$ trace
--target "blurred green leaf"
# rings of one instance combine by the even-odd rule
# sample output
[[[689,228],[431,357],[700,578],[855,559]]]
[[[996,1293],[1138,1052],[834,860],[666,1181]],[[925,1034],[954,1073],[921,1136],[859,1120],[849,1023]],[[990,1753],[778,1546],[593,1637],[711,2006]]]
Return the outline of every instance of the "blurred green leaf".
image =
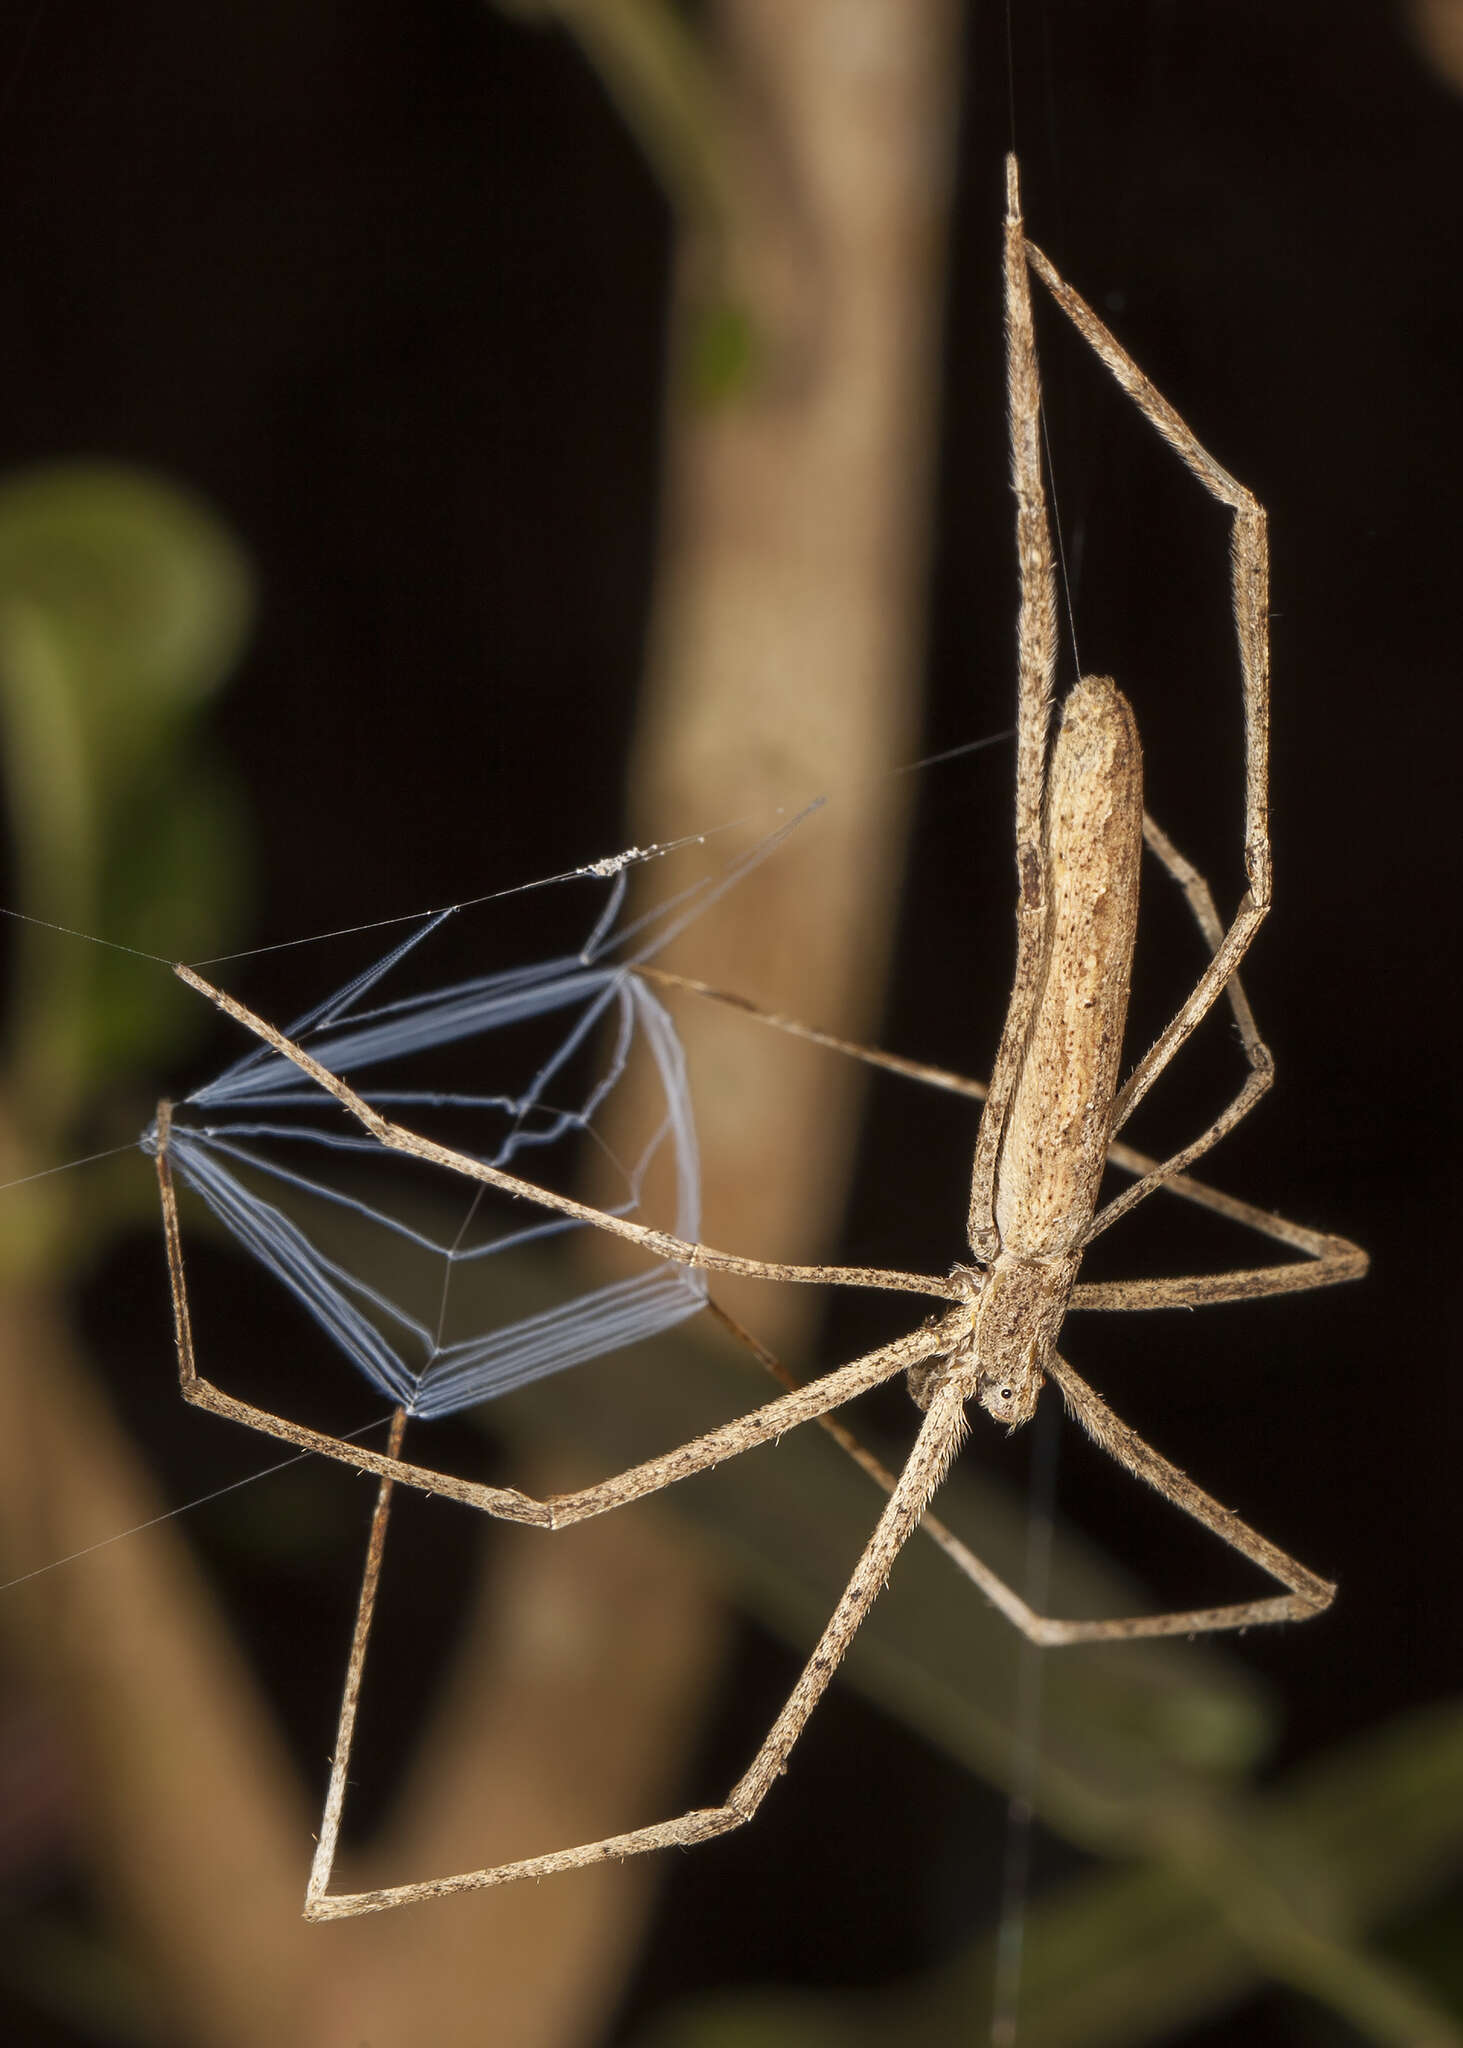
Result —
[[[125,949],[174,957],[219,949],[236,926],[243,892],[245,832],[231,784],[202,748],[199,718],[238,660],[252,615],[252,583],[245,557],[229,532],[201,502],[172,484],[118,466],[77,462],[37,469],[0,481],[0,735],[12,864],[11,908],[29,919],[13,929],[7,1058],[6,1179],[52,1162],[111,1085],[164,1058],[197,1020],[195,1008],[162,965]],[[5,1256],[33,1275],[76,1236],[79,1211],[62,1191],[48,1191],[17,1218]],[[110,940],[110,948],[42,927]]]
[[[35,1910],[9,1914],[0,1933],[0,1981],[12,2014],[11,2040],[21,2040],[27,2011],[61,2021],[79,2037],[108,2043],[110,2048],[141,2048],[160,2039],[162,2018],[138,1973],[120,1949],[92,1933]]]
[[[686,379],[692,403],[706,409],[742,395],[751,384],[759,363],[758,335],[755,323],[747,307],[722,299],[697,308],[692,318],[687,344]]]
[[[5,793],[15,865],[17,911],[127,946],[180,953],[219,938],[231,923],[240,893],[241,831],[236,807],[221,777],[197,756],[196,719],[239,658],[253,601],[248,567],[233,537],[197,499],[155,478],[111,465],[70,463],[24,473],[0,484],[0,718],[3,722]],[[106,1079],[159,1052],[171,1034],[164,1018],[174,999],[163,977],[116,954],[27,931],[20,941],[12,1001],[11,1058],[32,1121],[59,1129]]]

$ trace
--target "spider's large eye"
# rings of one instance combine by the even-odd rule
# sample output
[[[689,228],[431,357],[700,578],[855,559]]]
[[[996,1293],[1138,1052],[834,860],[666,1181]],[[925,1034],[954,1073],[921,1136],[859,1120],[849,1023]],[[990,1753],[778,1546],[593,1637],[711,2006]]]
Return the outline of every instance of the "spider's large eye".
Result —
[[[1011,1398],[1011,1388],[1002,1388],[1000,1391],[1000,1399],[1008,1402]]]

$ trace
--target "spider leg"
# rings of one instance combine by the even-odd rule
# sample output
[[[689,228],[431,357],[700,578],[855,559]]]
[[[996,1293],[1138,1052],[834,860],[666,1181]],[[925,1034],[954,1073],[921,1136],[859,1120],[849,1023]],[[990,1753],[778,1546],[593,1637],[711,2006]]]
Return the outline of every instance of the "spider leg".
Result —
[[[1012,487],[1016,499],[1019,578],[1016,814],[1017,950],[1011,994],[976,1139],[967,1225],[968,1242],[978,1258],[993,1257],[1001,1243],[995,1220],[996,1177],[1006,1122],[1022,1068],[1028,1033],[1040,990],[1046,931],[1046,874],[1043,853],[1047,744],[1057,643],[1056,569],[1041,464],[1041,393],[1016,158],[1008,155],[1004,261],[1009,431]]]
[[[1245,1117],[1274,1082],[1274,1059],[1260,1034],[1238,973],[1232,971],[1223,987],[1251,1071],[1235,1097],[1199,1137],[1161,1163],[1119,1144],[1110,1145],[1109,1158],[1140,1178],[1097,1212],[1083,1240],[1084,1248],[1160,1187],[1231,1217],[1235,1221],[1303,1250],[1315,1265],[1296,1264],[1155,1281],[1086,1285],[1079,1283],[1069,1305],[1073,1308],[1148,1308],[1190,1306],[1300,1291],[1360,1278],[1368,1268],[1367,1254],[1344,1238],[1308,1230],[1187,1178],[1185,1169],[1210,1150]],[[1147,843],[1183,891],[1203,936],[1217,956],[1226,939],[1208,883],[1146,813],[1143,832]],[[1114,1129],[1124,1120],[1130,1090],[1145,1069],[1142,1061],[1117,1099]],[[1146,1058],[1150,1061],[1169,1035],[1165,1033]]]
[[[325,1816],[306,1900],[305,1916],[313,1921],[344,1918],[432,1898],[590,1867],[673,1846],[687,1846],[729,1831],[751,1820],[776,1778],[884,1583],[898,1554],[945,1475],[965,1433],[964,1404],[958,1385],[947,1380],[936,1392],[907,1461],[841,1599],[783,1709],[749,1767],[719,1807],[698,1810],[594,1842],[467,1873],[360,1893],[331,1895],[328,1890],[337,1845],[358,1692],[376,1594],[392,1481],[383,1478],[373,1523]]]
[[[1363,1277],[1369,1266],[1368,1254],[1346,1239],[1307,1233],[1315,1238],[1314,1263],[1288,1262],[1278,1265],[1213,1273],[1096,1283],[1077,1283],[1068,1305],[1071,1311],[1129,1311],[1200,1307],[1324,1288]]]
[[[1246,758],[1246,866],[1250,888],[1230,932],[1247,931],[1238,949],[1240,955],[1270,905],[1271,895],[1271,855],[1268,818],[1269,663],[1268,616],[1269,563],[1266,514],[1254,495],[1215,460],[1169,401],[1156,388],[1080,294],[1062,278],[1045,254],[1023,235],[1027,263],[1125,393],[1210,494],[1233,512],[1231,551],[1233,602],[1244,699]],[[1217,959],[1195,992],[1207,993],[1206,1010],[1222,988]]]
[[[1339,1236],[1312,1230],[1224,1192],[1179,1170],[1185,1153],[1164,1162],[1118,1140],[1108,1146],[1108,1162],[1139,1180],[1143,1195],[1157,1190],[1204,1208],[1303,1253],[1312,1264],[1297,1262],[1227,1274],[1188,1276],[1142,1282],[1078,1283],[1069,1301],[1069,1309],[1185,1307],[1321,1287],[1359,1278],[1368,1270],[1368,1256],[1360,1247]],[[906,1078],[981,1102],[987,1099],[987,1085],[944,1069],[855,1043],[776,1013],[764,1011],[745,999],[664,969],[639,969],[663,986],[680,987],[702,998],[739,1009],[762,1024]],[[1243,988],[1236,978],[1226,992],[1247,1050],[1253,1041],[1269,1057],[1258,1036]],[[761,1347],[737,1325],[737,1335],[761,1356]],[[1109,1206],[1130,1206],[1131,1189]],[[1191,870],[1198,890],[1208,893],[1201,877]],[[1145,827],[1156,835],[1159,829],[1148,820]],[[1108,1209],[1098,1219],[1105,1229]]]
[[[1292,1588],[1287,1595],[1230,1606],[1114,1620],[1066,1620],[1041,1614],[930,1511],[923,1516],[920,1529],[1017,1629],[1037,1646],[1056,1647],[1086,1641],[1205,1632],[1305,1617],[1327,1605],[1334,1591],[1218,1505],[1114,1416],[1062,1360],[1056,1377],[1072,1411],[1105,1450]],[[819,1425],[888,1496],[898,1483],[896,1476],[843,1425],[829,1414],[819,1418]],[[785,1386],[797,1383],[781,1362],[712,1301],[710,1310]],[[1291,1281],[1291,1288],[1324,1285],[1347,1274],[1321,1273],[1318,1266],[1270,1269],[1278,1274],[1303,1276]],[[1119,1439],[1136,1447],[1150,1463],[1141,1468],[1118,1447]],[[1236,1531],[1263,1549],[1245,1548]],[[1332,1240],[1357,1257],[1365,1258],[1342,1240]],[[1171,1305],[1126,1301],[1123,1306]],[[1281,1292],[1281,1288],[1253,1288],[1250,1292]],[[1280,1562],[1297,1577],[1290,1578],[1276,1566]],[[1226,1275],[1220,1279],[1250,1279],[1250,1275]],[[1127,1283],[1141,1289],[1148,1283]]]
[[[515,1176],[412,1131],[380,1115],[357,1091],[266,1021],[180,963],[172,970],[184,981],[309,1076],[383,1146],[524,1199],[628,1241],[661,1258],[690,1267],[779,1281],[857,1286],[886,1291],[919,1293],[945,1300],[959,1299],[959,1291],[946,1276],[928,1276],[876,1269],[784,1264],[741,1257],[688,1241],[608,1213]]]
[[[928,1358],[950,1352],[969,1335],[969,1310],[961,1310],[902,1337],[777,1399],[645,1463],[570,1494],[552,1496],[544,1502],[546,1527],[561,1529],[655,1493],[681,1479],[778,1438],[803,1421],[813,1420]]]
[[[1271,853],[1268,820],[1269,667],[1268,611],[1269,567],[1266,514],[1254,495],[1212,457],[1168,400],[1164,398],[1082,297],[1063,279],[1040,249],[1023,238],[1027,263],[1118,384],[1211,495],[1232,511],[1232,593],[1244,702],[1246,809],[1245,861],[1250,886],[1227,932],[1221,933],[1206,886],[1152,823],[1145,819],[1145,837],[1183,887],[1215,952],[1185,1003],[1130,1076],[1115,1101],[1114,1131],[1123,1123],[1231,981],[1271,904]],[[1250,1020],[1246,1046],[1253,1072],[1238,1101],[1179,1161],[1196,1158],[1237,1122],[1268,1084],[1269,1057]],[[1243,1034],[1248,1012],[1235,1005]],[[1142,1197],[1129,1190],[1124,1204]]]
[[[1038,1641],[1044,1620],[931,1510],[926,1512],[919,1523],[920,1529],[1009,1621]],[[816,1418],[820,1427],[887,1497],[893,1494],[899,1476],[863,1444],[853,1432],[830,1413]],[[801,1384],[776,1356],[713,1299],[707,1301],[709,1311],[781,1384],[791,1390]]]
[[[522,1492],[471,1482],[312,1430],[223,1392],[198,1373],[168,1147],[168,1104],[159,1109],[156,1161],[162,1206],[182,1394],[187,1401],[298,1447],[375,1474],[384,1482],[400,1482],[459,1501],[498,1518],[550,1529],[561,1528],[629,1503],[776,1437],[933,1355],[953,1348],[968,1332],[968,1311],[957,1311],[664,1454],[576,1492],[540,1500]]]
[[[1066,1407],[1097,1445],[1126,1469],[1288,1589],[1283,1595],[1211,1608],[1157,1615],[1069,1623],[1043,1618],[1039,1642],[1062,1643],[1211,1632],[1278,1621],[1306,1619],[1325,1610],[1334,1598],[1336,1587],[1308,1569],[1215,1500],[1116,1416],[1064,1359],[1054,1351],[1046,1364],[1046,1373],[1060,1388]]]
[[[1160,1164],[1153,1165],[1140,1179],[1097,1213],[1083,1242],[1089,1244],[1164,1183],[1202,1157],[1244,1118],[1274,1083],[1274,1060],[1255,1023],[1253,1012],[1237,974],[1238,961],[1253,935],[1253,924],[1232,949],[1234,963],[1220,985],[1237,1027],[1250,1071],[1236,1096],[1198,1138]],[[1143,833],[1147,844],[1181,888],[1203,936],[1217,960],[1227,941],[1208,883],[1145,812]],[[1113,1128],[1115,1132],[1189,1034],[1173,1035],[1188,1006],[1139,1063],[1116,1099]]]
[[[394,1487],[393,1477],[383,1472],[378,1487],[349,1654],[328,1787],[307,1888],[305,1915],[310,1919],[315,1900],[327,1890],[337,1850],[365,1661],[374,1619]],[[398,1460],[406,1422],[405,1412],[398,1408],[392,1416],[387,1455]]]

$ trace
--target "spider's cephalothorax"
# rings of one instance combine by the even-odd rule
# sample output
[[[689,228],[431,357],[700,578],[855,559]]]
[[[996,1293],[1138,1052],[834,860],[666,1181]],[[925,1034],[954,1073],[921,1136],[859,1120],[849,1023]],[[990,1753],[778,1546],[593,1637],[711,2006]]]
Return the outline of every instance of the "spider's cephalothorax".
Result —
[[[910,1366],[905,1377],[909,1393],[919,1408],[927,1412],[936,1392],[949,1381],[957,1386],[964,1401],[976,1400],[995,1419],[1013,1431],[1031,1420],[1045,1382],[1044,1363],[1056,1345],[1078,1264],[1077,1257],[1037,1259],[1002,1251],[987,1271],[956,1266],[951,1279],[968,1287],[969,1333],[948,1354]]]
[[[1032,1419],[1045,1378],[1043,1366],[1057,1342],[1077,1264],[1076,1258],[1041,1260],[1004,1252],[998,1257],[976,1309],[969,1361],[970,1393],[992,1417],[1014,1431]]]

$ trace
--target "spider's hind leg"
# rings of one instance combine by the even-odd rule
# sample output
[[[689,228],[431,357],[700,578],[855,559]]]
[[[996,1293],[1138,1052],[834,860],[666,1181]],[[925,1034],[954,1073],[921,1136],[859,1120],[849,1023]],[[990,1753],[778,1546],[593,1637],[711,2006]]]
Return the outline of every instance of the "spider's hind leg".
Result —
[[[1053,1352],[1047,1364],[1048,1375],[1060,1389],[1067,1408],[1097,1447],[1287,1589],[1280,1595],[1213,1608],[1090,1622],[1047,1622],[1044,1640],[1069,1642],[1212,1632],[1280,1621],[1308,1619],[1324,1611],[1334,1599],[1336,1587],[1306,1567],[1216,1501],[1116,1416],[1061,1356]]]
[[[1272,1052],[1261,1036],[1237,968],[1265,912],[1248,898],[1226,935],[1207,882],[1145,810],[1143,821],[1144,841],[1182,891],[1213,958],[1183,1007],[1131,1074],[1115,1100],[1113,1128],[1116,1133],[1222,992],[1238,1030],[1249,1070],[1239,1092],[1198,1138],[1153,1168],[1096,1214],[1083,1242],[1089,1244],[1164,1183],[1193,1165],[1244,1119],[1273,1084],[1275,1069]]]
[[[585,1868],[673,1846],[688,1846],[729,1831],[750,1820],[783,1770],[796,1742],[886,1580],[897,1557],[947,1471],[964,1431],[963,1406],[957,1384],[948,1381],[934,1398],[909,1457],[844,1592],[785,1705],[749,1767],[721,1806],[697,1810],[615,1836],[488,1869],[361,1893],[331,1894],[328,1889],[338,1826],[338,1808],[329,1807],[307,1899],[306,1916],[313,1920],[344,1918],[427,1899]],[[378,1505],[355,1639],[362,1659],[374,1592],[372,1559],[379,1566],[378,1528],[383,1536],[391,1481],[385,1480]],[[332,1783],[343,1798],[348,1762],[349,1725],[343,1712]],[[351,1666],[359,1676],[355,1646]]]

